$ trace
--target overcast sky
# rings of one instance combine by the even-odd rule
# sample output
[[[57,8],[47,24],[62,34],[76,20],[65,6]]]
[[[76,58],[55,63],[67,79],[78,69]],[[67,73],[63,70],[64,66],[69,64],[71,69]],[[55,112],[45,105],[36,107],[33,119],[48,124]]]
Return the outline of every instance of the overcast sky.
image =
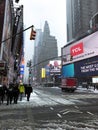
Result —
[[[30,26],[33,25],[34,25],[35,29],[42,29],[43,31],[44,24],[47,19],[50,29],[50,31],[51,35],[55,36],[57,40],[58,46],[58,54],[61,55],[61,47],[63,47],[66,43],[66,0],[20,0],[19,5],[24,5],[24,22],[25,28]],[[30,34],[30,30],[26,31],[25,38],[26,45],[25,43],[25,45],[26,51],[28,47],[29,51],[28,53],[28,51],[27,52],[27,57],[31,57],[30,53],[29,53],[30,52],[33,51],[33,45],[34,41],[30,41],[29,38]]]

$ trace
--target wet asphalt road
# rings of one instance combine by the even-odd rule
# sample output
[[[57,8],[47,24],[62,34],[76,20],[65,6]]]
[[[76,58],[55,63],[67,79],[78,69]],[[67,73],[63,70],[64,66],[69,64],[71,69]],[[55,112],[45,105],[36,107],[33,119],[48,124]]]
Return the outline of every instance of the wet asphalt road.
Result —
[[[34,91],[37,95],[38,99],[39,97],[41,101],[47,98],[46,102],[48,102],[48,99],[56,102],[56,104],[48,105],[43,105],[37,106],[31,105],[31,102],[25,105],[25,102],[23,105],[17,104],[12,104],[8,106],[7,106],[4,104],[0,106],[0,130],[98,130],[98,94],[85,92],[80,92],[78,91],[74,93],[63,93],[59,90],[61,89],[53,88],[35,88]],[[72,104],[66,104],[61,101],[61,103],[59,100],[58,104],[55,98],[55,97],[62,99],[62,98],[66,100],[66,99],[72,102]],[[50,97],[51,95],[51,99]]]

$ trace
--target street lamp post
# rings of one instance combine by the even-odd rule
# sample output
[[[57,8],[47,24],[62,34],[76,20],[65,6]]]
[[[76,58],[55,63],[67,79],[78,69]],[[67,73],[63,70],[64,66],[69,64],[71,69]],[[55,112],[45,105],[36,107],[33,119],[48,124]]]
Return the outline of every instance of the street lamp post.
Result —
[[[30,59],[27,63],[27,65],[29,72],[28,80],[29,84],[31,84],[31,80],[32,68],[31,60]]]

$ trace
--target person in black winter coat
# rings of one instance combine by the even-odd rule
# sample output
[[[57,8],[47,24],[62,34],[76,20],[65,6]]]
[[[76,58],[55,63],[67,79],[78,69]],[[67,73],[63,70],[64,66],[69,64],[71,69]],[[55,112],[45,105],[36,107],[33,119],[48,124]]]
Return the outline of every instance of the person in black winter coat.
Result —
[[[19,95],[19,93],[18,84],[14,84],[13,89],[13,99],[15,104],[17,104],[18,99]]]
[[[6,89],[7,89],[6,85],[1,85],[0,88],[0,104],[3,103],[5,97]]]
[[[26,98],[26,94],[27,90],[26,90],[28,85],[26,84],[24,84],[25,92],[25,96]]]
[[[32,87],[29,83],[28,87],[27,85],[26,87],[25,91],[26,89],[25,93],[27,97],[27,101],[31,100],[30,99],[30,96],[33,91]]]
[[[7,88],[7,93],[6,91],[7,99],[7,104],[8,106],[10,102],[11,105],[13,98],[13,86],[15,86],[11,83],[10,85],[9,83],[9,88]]]

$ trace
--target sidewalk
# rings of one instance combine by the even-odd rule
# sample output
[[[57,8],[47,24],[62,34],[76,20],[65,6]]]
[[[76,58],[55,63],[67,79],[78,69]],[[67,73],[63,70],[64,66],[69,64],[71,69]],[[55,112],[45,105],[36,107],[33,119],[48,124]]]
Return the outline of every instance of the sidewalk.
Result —
[[[93,90],[95,89],[93,88],[95,87],[91,86],[87,89],[88,88],[84,88],[81,86],[79,86],[76,91],[86,92],[93,93],[98,93],[98,89]]]

